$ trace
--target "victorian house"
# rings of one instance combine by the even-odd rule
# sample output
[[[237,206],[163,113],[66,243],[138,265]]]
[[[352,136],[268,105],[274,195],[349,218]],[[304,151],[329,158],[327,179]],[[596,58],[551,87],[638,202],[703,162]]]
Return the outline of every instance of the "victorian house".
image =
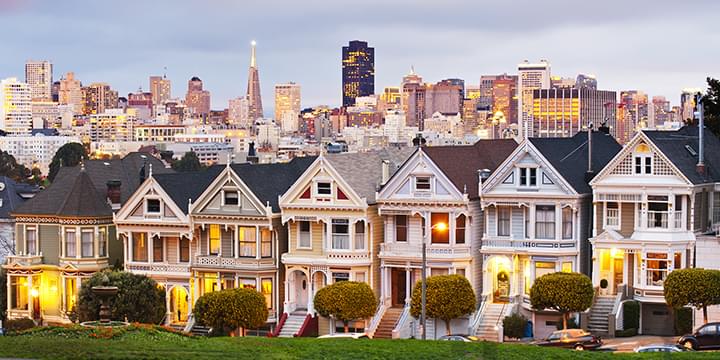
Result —
[[[269,311],[268,327],[274,326],[282,309],[283,270],[279,263],[280,255],[287,250],[287,233],[281,221],[278,199],[308,167],[314,158],[294,158],[290,163],[262,164],[236,164],[212,167],[204,171],[178,174],[152,175],[119,213],[116,219],[118,230],[125,243],[126,270],[151,276],[167,290],[167,324],[192,324],[191,316],[193,304],[202,295],[212,291],[234,288],[252,288],[264,294]]]
[[[695,241],[706,232],[717,230],[720,201],[719,183],[720,177],[720,141],[708,130],[703,132],[704,141],[700,141],[698,127],[690,126],[674,131],[640,131],[591,182],[594,200],[592,250],[592,279],[600,294],[597,301],[604,301],[612,305],[604,309],[600,306],[591,308],[589,329],[607,330],[610,335],[622,324],[614,324],[614,316],[622,311],[622,300],[633,299],[640,303],[640,334],[673,335],[673,313],[664,302],[663,284],[669,273],[676,269],[692,267],[695,261]],[[699,158],[704,153],[704,162]]]
[[[555,329],[560,316],[555,312],[535,312],[531,310],[529,293],[534,280],[544,274],[562,271],[589,273],[589,238],[592,191],[588,183],[620,150],[621,146],[606,132],[596,131],[589,136],[588,132],[581,132],[570,138],[531,138],[524,140],[482,185],[481,202],[485,215],[485,230],[482,234],[482,285],[483,315],[476,332],[483,337],[498,339],[492,333],[508,312],[517,311],[533,321],[535,338],[543,338]]]
[[[76,303],[82,281],[98,271],[111,266],[122,266],[123,256],[122,244],[117,238],[113,218],[113,210],[119,208],[143,179],[146,169],[154,164],[160,171],[168,171],[160,161],[144,154],[133,153],[122,159],[103,161],[99,160],[85,161],[82,166],[62,168],[51,185],[15,209],[12,214],[15,220],[15,254],[8,257],[7,265],[2,266],[7,270],[8,296],[8,319],[30,318],[39,323],[67,323]]]
[[[303,330],[316,326],[320,335],[335,332],[335,324],[331,319],[319,318],[314,314],[313,299],[318,290],[327,285],[346,280],[368,283],[378,294],[380,287],[379,262],[377,256],[383,236],[383,221],[378,217],[375,196],[377,189],[408,156],[413,149],[386,149],[365,153],[321,155],[280,199],[283,223],[287,224],[288,249],[281,259],[285,269],[285,320],[279,335],[284,336],[303,335]],[[361,331],[366,326],[366,322],[360,321],[350,326]]]
[[[481,140],[470,146],[419,147],[383,186],[376,196],[378,211],[384,226],[384,240],[379,249],[380,293],[380,307],[369,329],[377,337],[407,338],[412,336],[419,337],[419,322],[413,319],[409,313],[412,290],[421,277],[423,250],[423,242],[426,246],[427,275],[457,274],[467,277],[479,297],[482,290],[482,277],[480,271],[480,236],[483,228],[479,197],[480,177],[490,175],[518,145],[514,140]],[[472,322],[472,318],[456,319],[451,324],[454,332],[466,333]],[[425,327],[428,338],[444,335],[444,331],[435,331],[437,321],[430,319]],[[439,329],[443,329],[443,324],[439,323]]]

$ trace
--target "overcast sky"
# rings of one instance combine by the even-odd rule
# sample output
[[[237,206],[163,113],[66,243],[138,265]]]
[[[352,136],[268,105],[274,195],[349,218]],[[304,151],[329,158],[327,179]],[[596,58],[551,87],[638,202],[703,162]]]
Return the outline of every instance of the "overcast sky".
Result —
[[[251,40],[257,40],[258,64],[266,115],[272,116],[273,84],[292,81],[302,85],[302,107],[324,104],[335,106],[341,103],[341,47],[352,39],[366,40],[375,47],[376,93],[386,86],[397,86],[412,64],[425,81],[433,82],[450,77],[464,78],[467,85],[478,84],[481,74],[515,73],[519,61],[549,59],[553,75],[573,77],[578,73],[596,74],[599,88],[613,90],[640,89],[652,95],[664,95],[677,106],[682,87],[705,87],[706,76],[720,77],[720,1],[630,1],[555,1],[521,0],[517,1],[453,0],[415,1],[338,0],[318,1],[144,0],[103,1],[85,0],[0,0],[0,22],[3,34],[0,44],[0,77],[24,77],[24,62],[28,59],[48,59],[54,63],[55,80],[70,70],[85,84],[100,81],[107,82],[123,96],[141,86],[147,91],[149,75],[166,73],[173,82],[173,96],[184,96],[190,76],[199,76],[212,95],[213,109],[227,108],[227,100],[245,94]]]

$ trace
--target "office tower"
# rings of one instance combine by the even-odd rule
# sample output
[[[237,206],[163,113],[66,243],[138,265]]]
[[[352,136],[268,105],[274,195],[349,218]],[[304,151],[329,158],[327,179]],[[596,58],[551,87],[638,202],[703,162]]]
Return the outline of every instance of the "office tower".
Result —
[[[468,99],[480,99],[481,95],[481,90],[480,86],[476,85],[467,85],[465,91],[465,98]]]
[[[274,114],[276,122],[280,125],[283,132],[296,132],[298,127],[298,116],[300,115],[301,97],[301,89],[300,85],[292,82],[288,83],[275,85],[275,109]]]
[[[416,74],[413,67],[410,68],[410,73],[403,77],[401,85],[401,108],[406,117],[406,122],[407,126],[413,126],[421,128],[425,117],[425,86],[423,83],[422,77]]]
[[[466,97],[463,101],[462,112],[462,120],[465,127],[465,133],[470,133],[473,129],[479,125],[478,111],[477,107],[479,98],[471,99]]]
[[[463,101],[464,97],[464,82],[459,79],[446,79],[434,84],[426,86],[425,103],[425,114],[427,118],[436,112],[443,114],[457,114],[462,112]]]
[[[578,88],[587,88],[595,90],[597,89],[597,80],[595,76],[594,75],[586,74],[579,74],[576,79],[575,83],[576,83],[575,87]]]
[[[663,96],[652,96],[652,106],[649,107],[649,119],[650,117],[649,126],[652,127],[656,127],[664,124],[668,122],[672,121],[672,116],[670,112],[670,102]]]
[[[56,103],[59,102],[59,97],[60,81],[54,81],[51,87],[51,101]]]
[[[153,100],[153,94],[150,92],[144,92],[140,89],[135,93],[129,93],[127,98],[128,102],[128,107],[137,110],[136,115],[138,119],[144,120],[152,118]]]
[[[171,98],[171,81],[164,76],[150,76],[149,79],[150,92],[152,95],[152,104],[155,106],[159,105],[163,105],[167,100]]]
[[[702,93],[702,89],[698,88],[687,88],[682,90],[681,94],[680,103],[680,121],[686,121],[690,120],[694,118],[695,98],[698,93]]]
[[[533,91],[537,89],[546,89],[550,88],[550,64],[545,60],[541,60],[540,63],[532,64],[526,60],[518,66],[518,130],[520,136],[531,137],[535,135],[532,132],[533,127],[532,123],[533,101]]]
[[[256,41],[251,41],[251,60],[249,70],[247,90],[246,96],[247,95],[249,107],[249,117],[253,121],[264,116],[261,98],[261,94],[259,76],[256,60]]]
[[[0,129],[11,135],[29,135],[32,128],[31,89],[28,83],[19,82],[16,78],[8,78],[0,81]]]
[[[48,61],[38,61],[28,60],[25,65],[25,82],[30,86],[31,92],[31,97],[32,101],[52,101],[52,64]]]
[[[551,88],[575,88],[576,86],[576,79],[574,78],[566,78],[559,76],[551,76]]]
[[[117,108],[119,104],[119,99],[117,91],[112,90],[108,84],[104,83],[93,83],[86,87],[82,87],[83,107],[83,113],[86,115],[102,113],[109,109]]]
[[[374,65],[374,48],[368,46],[367,42],[354,40],[349,42],[349,45],[342,48],[342,92],[343,98],[342,105],[346,107],[354,104],[355,98],[374,94],[374,78],[375,74]]]
[[[229,100],[228,113],[228,121],[230,125],[237,127],[244,128],[248,128],[252,127],[252,122],[249,117],[249,103],[247,97],[248,96],[244,96]]]
[[[188,82],[188,88],[186,96],[186,105],[190,113],[191,114],[197,117],[207,116],[210,111],[210,92],[206,90],[203,90],[203,82],[199,77],[193,76]]]
[[[72,107],[74,114],[81,114],[83,111],[83,94],[81,82],[75,78],[73,72],[68,72],[60,81],[60,86],[58,94],[58,100],[61,105],[68,105]]]
[[[381,99],[382,104],[378,104],[378,110],[383,112],[389,109],[399,109],[401,106],[401,91],[400,87],[394,86],[389,87],[385,87],[382,94]]]
[[[616,124],[617,128],[615,137],[619,143],[624,144],[633,137],[636,131],[648,127],[648,98],[646,94],[641,91],[635,90],[629,90],[620,92]]]
[[[517,107],[518,103],[517,96],[517,91],[518,75],[499,74],[501,75],[485,75],[481,76],[480,83],[478,108],[486,110],[503,118],[506,124],[512,124],[517,123]]]
[[[596,129],[604,124],[611,129],[611,134],[615,135],[616,128],[615,124],[616,114],[616,93],[613,91],[595,90],[585,87],[579,89],[566,87],[554,87],[550,89],[537,89],[533,91],[533,104],[532,121],[533,128],[529,129],[534,137],[571,137],[587,128],[590,123]]]

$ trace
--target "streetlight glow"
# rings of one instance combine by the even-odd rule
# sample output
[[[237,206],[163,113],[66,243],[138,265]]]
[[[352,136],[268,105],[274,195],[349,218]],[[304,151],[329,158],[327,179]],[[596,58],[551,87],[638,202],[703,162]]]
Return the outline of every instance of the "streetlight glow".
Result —
[[[443,231],[447,230],[447,224],[442,222],[438,223],[437,223],[431,227],[434,230]]]

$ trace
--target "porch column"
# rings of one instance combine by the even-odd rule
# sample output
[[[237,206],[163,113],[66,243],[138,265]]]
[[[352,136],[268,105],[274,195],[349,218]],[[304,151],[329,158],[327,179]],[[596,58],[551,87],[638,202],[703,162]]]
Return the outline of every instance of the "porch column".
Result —
[[[81,246],[81,241],[82,235],[80,227],[75,227],[75,257],[80,260],[82,250]],[[37,242],[36,240],[36,244],[37,246]]]
[[[535,216],[536,214],[535,209],[535,205],[534,203],[530,203],[528,208],[529,218],[528,227],[529,225],[528,233],[528,237],[531,239],[535,239],[535,221],[536,223]]]
[[[592,247],[592,254],[591,258],[592,264],[591,263],[592,269],[592,282],[594,286],[599,284],[599,278],[600,264],[601,260],[600,258],[601,254],[600,250],[596,248],[597,245],[593,246]]]
[[[34,310],[34,301],[32,295],[33,282],[32,279],[33,278],[32,274],[27,276],[28,284],[27,292],[28,306],[29,316],[27,317],[33,318]]]
[[[555,240],[559,242],[562,238],[562,204],[556,202],[555,207]]]
[[[146,233],[147,239],[148,264],[149,263],[153,263],[154,261],[154,238],[150,233]]]
[[[132,239],[133,237],[133,233],[129,232],[126,237],[127,244],[127,252],[125,255],[126,260],[126,264],[132,260],[133,248],[133,243]]]
[[[406,268],[405,270],[406,274],[406,292],[405,303],[408,304],[410,303],[411,299],[411,295],[410,288],[411,284],[410,275],[410,268]]]
[[[11,277],[8,272],[6,275],[7,284],[6,282],[6,298],[7,302],[6,302],[8,310],[9,308],[10,310],[12,304],[11,289],[12,285],[11,284]]]
[[[172,316],[174,315],[171,311],[171,305],[172,289],[168,288],[169,284],[165,283],[166,295],[166,315],[165,324],[168,325],[173,322],[172,321]]]
[[[217,272],[217,278],[216,282],[218,290],[218,291],[222,289],[222,282],[221,273],[219,272]]]

